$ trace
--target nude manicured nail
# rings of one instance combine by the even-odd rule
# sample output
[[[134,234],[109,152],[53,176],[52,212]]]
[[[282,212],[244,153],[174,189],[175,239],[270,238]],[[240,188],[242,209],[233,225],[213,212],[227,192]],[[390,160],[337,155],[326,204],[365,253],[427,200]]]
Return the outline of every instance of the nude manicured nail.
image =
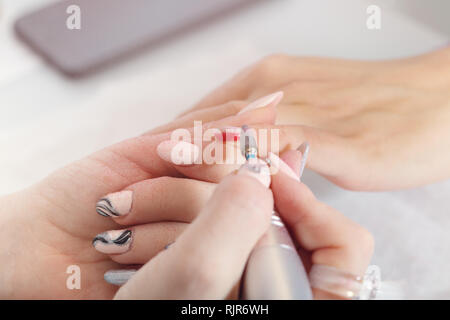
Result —
[[[121,270],[111,270],[107,271],[104,275],[104,280],[108,283],[115,285],[120,286],[126,283],[137,271],[138,270],[132,269],[125,269]]]
[[[298,181],[300,180],[299,176],[293,171],[293,169],[280,158],[275,154],[271,152],[270,151],[268,155],[268,159],[270,162],[270,166],[271,172],[272,174],[276,174],[278,170],[282,172],[292,178]]]
[[[109,194],[99,200],[96,205],[96,212],[101,215],[107,217],[116,217],[123,216],[129,213],[131,210],[133,198],[133,191],[129,190],[118,192]]]
[[[168,140],[160,143],[157,147],[157,152],[160,158],[168,162],[178,165],[190,165],[195,164],[200,154],[200,150],[198,146],[187,142],[182,141],[178,141]]]
[[[303,175],[306,164],[308,158],[310,147],[309,143],[307,142],[305,142],[296,149],[302,153],[302,157],[301,164],[299,172],[299,179],[301,179],[302,175]]]
[[[239,175],[246,175],[256,179],[260,182],[266,187],[268,188],[270,185],[271,181],[270,174],[270,170],[268,166],[264,161],[260,160],[259,160],[252,163],[248,163],[248,162],[241,166],[237,173]]]
[[[107,254],[119,254],[127,252],[130,248],[132,240],[132,230],[112,230],[97,235],[93,240],[92,243],[95,249],[100,252]]]
[[[249,111],[269,106],[271,104],[277,105],[281,100],[283,97],[283,91],[279,91],[272,94],[263,97],[253,102],[248,105],[237,114],[239,115]]]

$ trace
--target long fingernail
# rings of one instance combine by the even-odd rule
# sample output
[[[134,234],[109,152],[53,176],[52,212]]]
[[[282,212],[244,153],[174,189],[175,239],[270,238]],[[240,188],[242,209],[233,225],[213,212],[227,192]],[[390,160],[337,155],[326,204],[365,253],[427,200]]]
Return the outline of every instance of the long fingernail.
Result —
[[[310,146],[308,142],[305,142],[296,149],[302,153],[302,157],[301,164],[299,172],[299,178],[300,180],[303,175],[304,171],[309,154]]]
[[[131,211],[133,196],[133,191],[129,190],[118,192],[109,194],[99,200],[96,205],[96,212],[101,215],[107,217],[116,217],[123,216],[127,214]]]
[[[200,154],[200,150],[198,146],[187,142],[181,141],[168,140],[160,143],[157,147],[157,152],[160,157],[164,160],[172,163],[178,165],[190,165],[195,164]]]
[[[119,254],[127,252],[130,248],[132,240],[132,231],[127,229],[128,230],[113,230],[109,231],[99,234],[93,239],[92,243],[95,249],[100,252],[107,254]]]
[[[268,155],[268,159],[270,162],[270,166],[271,172],[272,174],[276,174],[278,170],[282,172],[295,180],[299,181],[300,179],[297,175],[288,164],[287,164],[280,158],[275,154],[271,152],[270,151]]]
[[[239,112],[237,115],[239,115],[252,110],[269,106],[271,104],[277,105],[280,102],[284,95],[282,91],[279,91],[263,97],[251,103]]]
[[[268,166],[264,161],[260,160],[259,161],[251,163],[248,162],[241,166],[237,173],[239,175],[244,175],[249,176],[256,179],[260,182],[267,188],[270,186],[271,181],[270,174],[270,170]]]
[[[115,285],[120,286],[126,283],[137,271],[138,270],[132,269],[125,269],[121,270],[111,270],[107,271],[104,275],[104,280],[108,283]]]

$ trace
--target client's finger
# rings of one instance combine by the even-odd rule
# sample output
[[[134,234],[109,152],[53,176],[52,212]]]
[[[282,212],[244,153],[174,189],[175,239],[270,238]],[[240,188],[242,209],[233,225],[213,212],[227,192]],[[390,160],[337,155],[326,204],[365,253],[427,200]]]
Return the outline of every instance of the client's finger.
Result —
[[[239,280],[244,269],[248,256],[258,240],[267,229],[269,225],[273,204],[271,192],[267,188],[270,183],[270,177],[266,164],[261,164],[257,166],[243,166],[236,175],[229,176],[218,186],[211,199],[198,217],[168,250],[164,251],[141,268],[116,294],[116,298],[129,299],[223,299]]]
[[[168,245],[174,242],[179,235],[184,231],[189,224],[172,222],[161,222],[157,223],[145,224],[119,230],[111,230],[98,234],[93,240],[92,244],[96,250],[104,254],[110,255],[111,259],[122,264],[144,264],[165,248]]]
[[[192,127],[195,121],[201,121],[205,123],[216,121],[233,116],[239,113],[247,104],[246,102],[242,101],[230,101],[220,105],[205,109],[197,110],[191,112],[185,115],[174,120],[169,123],[148,131],[147,134],[153,134],[165,132],[172,131],[179,128],[188,128]]]
[[[127,187],[121,191],[109,194],[103,197],[97,202],[96,209],[97,213],[103,216],[114,218],[114,221],[122,225],[133,225],[146,223],[163,221],[190,222],[195,218],[212,194],[216,186],[216,184],[190,179],[169,177],[161,177],[142,181]]]
[[[272,134],[276,133],[279,138],[276,141],[276,146],[271,145],[273,141],[269,140],[267,149],[276,153],[291,149],[295,150],[306,141],[311,145],[311,150],[308,161],[308,168],[313,170],[342,187],[350,189],[362,189],[366,190],[372,187],[366,183],[370,174],[370,159],[365,158],[359,153],[355,143],[351,139],[338,136],[320,129],[305,126],[291,125],[281,126],[253,125],[252,128],[256,130],[266,129]],[[359,179],[349,179],[356,176]]]
[[[176,170],[187,177],[212,182],[220,182],[222,178],[226,176],[231,172],[239,168],[245,161],[245,159],[240,150],[238,142],[232,141],[221,141],[220,138],[215,138],[215,141],[202,145],[203,149],[194,144],[182,141],[175,141],[171,140],[165,141],[158,145],[157,151],[160,158],[166,161]],[[233,128],[233,131],[240,132],[240,128]],[[223,134],[218,130],[216,135],[220,136]]]
[[[172,139],[163,142],[158,145],[157,151],[159,156],[164,160],[173,165],[177,171],[189,177],[206,181],[217,182],[244,163],[245,161],[241,152],[239,143],[241,132],[239,127],[221,129],[211,127],[204,133],[205,138],[200,141],[193,141],[180,133],[180,137],[172,135]],[[245,114],[248,110],[272,108],[279,104],[283,96],[283,92],[277,92],[260,99],[254,102],[241,111]],[[223,141],[222,136],[225,135],[225,140],[230,139],[232,141]],[[213,142],[210,142],[214,136]],[[183,138],[182,142],[179,138]],[[205,139],[206,144],[203,144]]]
[[[276,115],[273,108],[280,103],[284,95],[282,91],[278,91],[251,102],[233,100],[210,108],[192,111],[181,117],[167,124],[147,132],[144,134],[154,134],[166,132],[182,128],[189,128],[193,127],[195,122],[199,122],[206,124],[206,128],[219,128],[225,126],[241,125],[246,124],[264,123],[271,124],[275,123]]]

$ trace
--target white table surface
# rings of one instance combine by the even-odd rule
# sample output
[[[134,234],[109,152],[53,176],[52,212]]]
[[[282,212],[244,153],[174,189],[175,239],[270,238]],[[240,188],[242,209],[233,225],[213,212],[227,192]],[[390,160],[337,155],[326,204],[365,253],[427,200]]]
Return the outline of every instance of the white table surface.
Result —
[[[215,22],[94,76],[80,81],[72,81],[65,79],[35,56],[14,37],[11,29],[13,20],[22,13],[52,0],[0,0],[0,194],[10,193],[34,183],[55,169],[107,145],[137,134],[168,121],[241,68],[268,54],[280,52],[299,55],[318,55],[350,58],[381,59],[402,57],[426,52],[448,43],[450,36],[449,24],[435,23],[433,12],[442,16],[442,9],[432,7],[431,2],[442,3],[446,0],[427,1],[432,8],[424,15],[412,5],[418,0],[389,1],[345,0],[269,0]],[[381,193],[356,193],[339,189],[311,172],[307,172],[304,180],[320,198],[368,228],[375,235],[376,247],[373,263],[380,266],[384,278],[404,284],[406,298],[450,298],[450,277],[446,270],[450,260],[450,181],[412,190]],[[366,7],[370,4],[378,4],[382,9],[382,30],[370,31],[365,27]]]

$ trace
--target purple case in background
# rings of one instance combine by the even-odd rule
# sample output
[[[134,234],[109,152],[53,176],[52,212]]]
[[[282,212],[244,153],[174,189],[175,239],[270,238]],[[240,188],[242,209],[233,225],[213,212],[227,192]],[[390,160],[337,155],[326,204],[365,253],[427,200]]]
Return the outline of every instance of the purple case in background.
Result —
[[[262,0],[69,0],[55,3],[49,6],[25,15],[16,21],[15,28],[17,35],[50,63],[66,75],[72,77],[79,77],[93,72],[130,54],[169,38],[207,21],[247,4]],[[80,7],[81,29],[69,29],[65,23],[71,14],[65,11],[72,5]]]

